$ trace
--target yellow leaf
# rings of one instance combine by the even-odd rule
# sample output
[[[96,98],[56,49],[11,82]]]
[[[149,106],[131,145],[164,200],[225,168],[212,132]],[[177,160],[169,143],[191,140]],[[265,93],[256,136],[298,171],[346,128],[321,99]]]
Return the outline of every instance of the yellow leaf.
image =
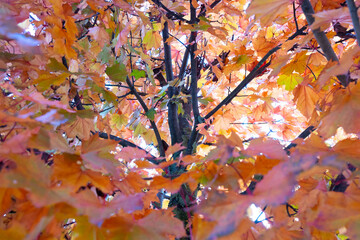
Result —
[[[285,89],[289,91],[292,91],[298,84],[302,82],[303,78],[299,74],[295,73],[294,73],[290,75],[280,75],[277,81],[278,84],[281,85],[285,85]]]
[[[305,70],[307,65],[308,56],[306,55],[306,51],[303,51],[299,53],[290,61],[292,62],[289,63],[281,69],[281,74],[289,75],[293,73],[294,71],[301,74],[304,73]]]
[[[149,30],[145,35],[143,39],[143,43],[145,44],[147,49],[150,50],[151,48],[155,48],[156,49],[160,47],[161,47],[161,42],[162,38],[158,32],[157,31]]]

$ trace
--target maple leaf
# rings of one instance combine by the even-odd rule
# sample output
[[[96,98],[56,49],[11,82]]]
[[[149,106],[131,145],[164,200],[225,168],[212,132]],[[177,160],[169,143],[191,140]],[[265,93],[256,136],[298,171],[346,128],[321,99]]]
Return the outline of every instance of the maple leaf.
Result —
[[[109,39],[109,35],[105,30],[105,29],[101,27],[96,26],[92,28],[90,28],[88,33],[93,39],[100,43],[100,47],[103,47],[105,44],[109,42],[110,38]]]
[[[246,11],[247,14],[250,15],[256,14],[254,15],[261,20],[261,25],[265,26],[269,25],[273,20],[285,11],[288,6],[289,2],[288,0],[274,0],[276,1],[268,0],[253,0],[250,5]]]
[[[185,231],[182,224],[180,220],[173,217],[171,211],[151,211],[148,215],[134,222],[130,222],[127,218],[119,217],[113,217],[105,220],[101,227],[107,230],[107,236],[112,238],[116,236],[121,236],[125,237],[129,239],[139,239],[146,238],[150,236],[160,240],[164,239],[165,240],[170,236],[181,237],[185,235]],[[160,222],[163,224],[158,224]]]
[[[360,115],[360,107],[359,103],[360,99],[360,85],[358,84],[350,88],[351,94],[343,90],[339,90],[336,94],[332,102],[331,111],[324,112],[321,122],[321,124],[318,130],[321,135],[326,138],[330,137],[336,133],[337,128],[341,126],[346,132],[353,133],[359,133],[360,129],[360,123],[357,121],[352,121]]]
[[[68,199],[68,191],[64,189],[56,191],[52,186],[51,181],[51,170],[43,164],[43,162],[37,157],[33,155],[29,156],[25,159],[17,155],[8,155],[8,158],[16,163],[16,168],[8,172],[1,174],[1,187],[7,187],[16,189],[16,188],[25,190],[32,193],[28,197],[31,201],[34,206],[39,207],[45,206],[60,202],[64,200]],[[20,192],[14,191],[18,197],[22,198]],[[39,176],[35,180],[30,180],[34,175]]]
[[[128,22],[119,33],[117,42],[115,46],[115,51],[118,55],[119,54],[120,48],[122,45],[126,44],[128,37],[129,34],[131,30],[131,27],[130,22]]]
[[[155,48],[156,49],[160,47],[161,45],[161,38],[160,34],[156,31],[151,30],[147,32],[146,33],[143,39],[143,43],[146,44],[146,48],[149,49]]]
[[[109,218],[116,213],[121,210],[127,213],[131,213],[135,211],[143,208],[143,200],[142,202],[143,193],[138,193],[133,195],[129,195],[117,194],[108,202],[103,199],[99,199],[91,190],[87,189],[78,193],[74,198],[72,205],[75,206],[79,214],[88,216],[90,222],[97,225],[101,224],[104,220]]]
[[[116,63],[110,67],[107,68],[105,72],[107,72],[106,73],[112,81],[117,82],[125,82],[127,76],[127,72],[126,67],[124,64],[120,63]]]
[[[335,20],[339,22],[344,23],[350,24],[352,23],[349,10],[344,7],[341,7],[341,8],[329,10],[318,12],[314,15],[315,20],[313,24],[311,26],[312,29],[316,29],[318,28],[322,29],[327,28],[332,21]]]
[[[210,192],[207,199],[201,203],[196,213],[202,214],[207,221],[217,221],[215,227],[210,231],[209,238],[219,237],[225,235],[232,233],[240,223],[245,216],[245,212],[248,206],[250,199],[244,196],[232,193],[226,194],[223,192],[217,192],[216,190]]]
[[[302,84],[299,84],[293,91],[294,96],[294,100],[296,103],[296,105],[299,110],[306,118],[311,118],[312,114],[315,109],[316,103],[320,100],[319,96],[311,86]]]
[[[260,204],[266,203],[265,204],[277,205],[282,204],[288,200],[294,193],[295,179],[293,171],[288,164],[279,164],[270,170],[259,183],[257,183],[253,194],[256,200],[254,200]]]
[[[303,79],[299,74],[295,73],[294,73],[290,75],[280,75],[278,79],[277,78],[277,83],[280,85],[285,85],[285,89],[289,91],[292,91],[297,85],[301,83]]]
[[[82,146],[82,152],[81,156],[84,162],[86,167],[90,169],[95,171],[99,171],[105,173],[110,173],[114,176],[117,176],[116,166],[120,164],[114,159],[114,155],[110,154],[111,151],[114,151],[118,143],[116,141],[110,140],[100,139],[98,135],[94,135],[87,141],[83,141]]]
[[[165,188],[167,192],[169,192],[173,193],[177,192],[183,183],[186,182],[190,183],[192,186],[196,186],[196,182],[193,179],[191,175],[193,174],[191,173],[183,173],[185,174],[181,174],[180,176],[173,179],[162,177],[164,176],[158,176],[154,177],[152,182],[151,183],[150,188],[155,189],[160,189]]]
[[[309,58],[306,53],[308,53],[305,51],[303,51],[295,55],[295,57],[286,65],[282,68],[280,73],[286,75],[292,75],[293,71],[295,71],[300,74],[304,72],[308,63],[308,58]]]
[[[271,159],[286,159],[287,157],[286,152],[284,151],[282,146],[278,141],[269,139],[263,139],[259,138],[251,141],[249,146],[244,152],[245,154],[250,155],[250,156],[263,154],[265,156]]]
[[[71,154],[64,154],[60,155],[56,155],[54,158],[54,166],[51,179],[56,182],[60,181],[61,185],[63,185],[71,188],[74,192],[78,191],[81,186],[86,186],[90,183],[97,187],[104,192],[112,192],[113,187],[108,176],[104,176],[100,173],[85,169],[83,165],[82,167],[83,162],[80,156]]]
[[[359,164],[360,148],[360,141],[355,139],[344,139],[346,140],[339,141],[332,149],[336,157],[336,160],[340,160],[346,162],[352,163],[356,167],[360,166]]]
[[[116,158],[119,158],[125,160],[126,162],[130,162],[135,159],[138,159],[147,158],[151,156],[145,151],[141,149],[130,147],[124,147],[116,156]]]
[[[76,120],[72,122],[62,126],[62,130],[66,133],[68,137],[73,138],[78,137],[85,140],[89,139],[91,135],[91,132],[95,131],[94,126],[93,119],[78,117],[80,116],[76,116]]]

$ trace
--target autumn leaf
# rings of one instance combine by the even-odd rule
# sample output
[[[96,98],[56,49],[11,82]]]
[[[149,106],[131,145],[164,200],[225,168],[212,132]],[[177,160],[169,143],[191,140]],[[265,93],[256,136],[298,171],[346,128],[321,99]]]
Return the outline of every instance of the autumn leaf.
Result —
[[[127,162],[131,162],[131,160],[138,159],[146,158],[149,157],[149,154],[143,150],[135,148],[129,147],[124,147],[116,156],[116,158],[119,158],[124,160]]]
[[[360,98],[360,85],[356,85],[351,88],[351,94],[343,90],[339,90],[336,94],[333,100],[331,110],[326,112],[322,116],[322,122],[319,128],[319,132],[323,137],[327,138],[335,134],[338,127],[342,127],[346,132],[353,133],[359,133],[360,129],[360,123],[357,121],[353,121],[360,113],[360,104],[359,106]]]
[[[266,204],[277,205],[282,204],[288,200],[292,196],[294,192],[295,182],[294,174],[290,166],[284,163],[285,164],[280,164],[271,169],[264,177],[258,184],[257,182],[255,189],[253,193],[256,202],[260,204]]]
[[[104,192],[111,192],[113,188],[109,177],[105,176],[100,173],[85,169],[83,162],[80,156],[76,155],[66,154],[61,155],[57,155],[54,161],[54,169],[51,177],[53,181],[58,182],[58,181],[63,185],[71,188],[74,192],[78,191],[80,187],[86,186],[90,183],[102,190]]]
[[[62,130],[66,133],[68,137],[73,138],[78,137],[85,140],[89,139],[92,131],[94,131],[94,124],[92,119],[79,117],[80,116],[76,116],[76,120],[72,122],[62,126]]]
[[[117,217],[113,217],[105,220],[101,227],[107,230],[107,236],[112,238],[120,235],[130,239],[134,238],[139,239],[145,238],[149,236],[152,236],[157,239],[162,240],[162,239],[166,240],[170,236],[177,237],[181,237],[185,235],[185,231],[181,222],[181,221],[173,217],[170,211],[153,211],[143,218],[137,221],[133,222],[129,221],[127,218]],[[163,224],[156,224],[160,222]]]
[[[149,119],[149,120],[154,121],[156,112],[154,108],[152,108],[148,110],[145,114]]]
[[[285,85],[285,89],[289,91],[292,91],[297,85],[301,83],[303,79],[300,75],[296,73],[292,73],[291,75],[280,75],[278,79],[277,78],[277,83],[280,85]]]
[[[110,41],[109,35],[104,28],[96,26],[89,30],[88,35],[89,35],[95,40],[100,43],[100,47],[102,47],[107,43]]]
[[[339,141],[332,149],[336,157],[336,160],[338,160],[351,163],[352,164],[357,167],[359,166],[360,152],[360,141],[355,139],[344,139],[346,140]]]
[[[296,105],[299,110],[306,118],[311,118],[312,114],[315,109],[316,103],[319,101],[320,97],[312,87],[308,85],[299,84],[293,91],[294,96],[294,100],[296,103]]]
[[[0,13],[0,209],[1,219],[0,236],[5,239],[338,239],[358,239],[360,216],[359,164],[360,66],[357,26],[350,15],[357,12],[351,1],[338,0],[300,1],[279,0],[201,1],[102,1],[50,0],[40,4],[36,1],[13,0],[1,2]],[[257,73],[253,71],[258,64],[263,70]],[[166,146],[172,139],[178,139],[170,146]],[[316,19],[312,25],[310,14]]]
[[[115,51],[118,55],[119,54],[120,48],[121,46],[126,44],[128,37],[129,34],[131,30],[131,24],[129,21],[120,31],[118,35],[117,40],[115,47]]]
[[[86,189],[86,190],[79,192],[74,199],[74,205],[78,211],[78,215],[84,215],[89,216],[89,221],[94,224],[98,225],[102,223],[106,219],[110,218],[115,212],[122,211],[126,213],[131,213],[135,211],[143,208],[143,200],[142,202],[143,193],[139,193],[131,195],[116,194],[110,201],[106,201],[103,199],[97,197],[93,191]]]
[[[244,154],[250,155],[250,156],[262,154],[268,158],[273,159],[278,159],[280,160],[285,159],[288,157],[283,149],[283,147],[278,141],[269,139],[256,139],[251,141],[249,146],[244,152]]]
[[[174,179],[166,178],[162,176],[158,176],[154,177],[152,182],[150,186],[153,189],[159,189],[166,188],[166,191],[174,193],[178,191],[181,185],[185,182],[189,180],[189,175],[187,174],[182,174],[182,175]]]
[[[265,26],[269,25],[273,20],[285,11],[288,6],[289,2],[290,1],[284,0],[278,0],[274,1],[270,0],[254,0],[256,1],[252,1],[246,12],[247,12],[248,15],[254,15],[261,20],[261,25]]]
[[[155,48],[155,49],[160,47],[161,45],[161,38],[160,34],[156,31],[150,30],[151,31],[147,31],[143,39],[143,43],[145,44],[147,49]]]
[[[124,64],[120,63],[116,63],[110,67],[106,68],[106,73],[112,81],[117,82],[125,82],[127,76],[127,72],[126,67]]]
[[[213,191],[209,193],[209,196],[206,201],[202,202],[202,203],[197,211],[200,214],[208,221],[216,221],[217,223],[213,229],[211,230],[209,238],[220,237],[232,233],[240,223],[245,216],[245,212],[250,200],[251,199],[244,196],[232,193],[226,194],[222,192]]]

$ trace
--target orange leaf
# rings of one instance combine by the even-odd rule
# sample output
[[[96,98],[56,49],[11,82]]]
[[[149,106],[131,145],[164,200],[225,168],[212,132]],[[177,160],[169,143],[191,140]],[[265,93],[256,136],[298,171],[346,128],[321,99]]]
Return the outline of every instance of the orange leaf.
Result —
[[[102,191],[106,193],[112,192],[113,187],[108,176],[104,176],[100,173],[85,169],[83,165],[83,162],[79,155],[65,154],[60,155],[54,155],[54,165],[52,177],[53,181],[59,181],[63,185],[71,188],[74,192],[78,191],[81,186],[86,186],[90,183],[97,187]]]
[[[247,15],[250,16],[254,14],[258,19],[259,17],[262,26],[267,26],[272,23],[272,21],[287,9],[289,2],[288,0],[253,0],[250,5],[246,11]]]
[[[321,121],[318,131],[324,138],[328,138],[332,136],[336,133],[337,128],[341,126],[348,133],[360,133],[360,121],[353,120],[360,116],[360,83],[350,88],[350,92],[346,90],[340,90],[336,93],[331,107],[329,111],[325,113]]]
[[[244,154],[246,154],[250,156],[258,155],[262,154],[268,158],[273,159],[286,159],[287,157],[286,153],[283,148],[283,147],[278,141],[269,139],[270,140],[258,138],[260,139],[251,140],[249,147],[244,151]]]
[[[94,123],[93,119],[86,118],[82,118],[78,116],[76,116],[76,120],[72,122],[62,126],[62,130],[66,133],[68,137],[73,138],[77,137],[83,140],[86,140],[90,138],[91,134],[91,132],[95,130],[94,125]]]
[[[296,102],[296,106],[299,110],[305,117],[309,119],[312,115],[312,114],[315,109],[315,105],[320,98],[319,96],[314,90],[311,86],[299,84],[293,91],[294,97],[294,101]]]
[[[270,170],[259,183],[257,183],[256,187],[253,193],[257,203],[261,204],[265,204],[276,205],[282,204],[288,200],[292,196],[294,192],[295,183],[295,177],[291,169],[288,164],[279,164]]]

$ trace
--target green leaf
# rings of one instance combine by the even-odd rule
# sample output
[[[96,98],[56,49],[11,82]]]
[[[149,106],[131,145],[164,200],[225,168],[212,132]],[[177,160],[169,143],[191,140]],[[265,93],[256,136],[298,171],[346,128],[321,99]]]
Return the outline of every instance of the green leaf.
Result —
[[[95,92],[101,93],[103,98],[109,103],[112,103],[115,107],[117,104],[117,96],[112,92],[105,89],[101,87],[96,84],[93,84],[91,89]]]
[[[50,62],[47,66],[48,69],[52,72],[63,71],[67,71],[67,69],[63,64],[59,62],[55,59],[54,58],[50,58]]]
[[[146,75],[145,71],[142,70],[140,71],[136,69],[132,71],[131,76],[134,76],[137,81],[139,78],[144,78]]]
[[[156,112],[154,108],[152,108],[148,110],[145,114],[151,121],[153,121],[155,116]]]
[[[149,79],[153,86],[156,86],[156,83],[155,83],[153,70],[147,65],[146,64],[146,68],[147,78]]]
[[[105,72],[107,72],[106,73],[112,81],[117,82],[124,82],[126,81],[127,73],[126,66],[122,63],[116,63],[112,66],[107,68]]]
[[[181,103],[177,103],[177,107],[178,107],[177,109],[177,113],[180,114],[184,114],[184,110]]]
[[[205,97],[207,98],[199,98],[198,101],[203,104],[206,105],[210,102],[211,102],[215,101],[210,97]]]
[[[285,85],[285,89],[289,91],[292,91],[297,85],[301,83],[303,79],[300,75],[296,73],[292,73],[291,75],[280,75],[277,81],[278,84],[281,85]]]
[[[110,47],[105,46],[99,54],[98,53],[97,59],[100,60],[102,64],[109,63],[110,58],[112,58],[111,49]]]
[[[147,130],[140,122],[135,128],[134,132],[134,136],[136,137],[140,136],[146,132],[147,132]]]

